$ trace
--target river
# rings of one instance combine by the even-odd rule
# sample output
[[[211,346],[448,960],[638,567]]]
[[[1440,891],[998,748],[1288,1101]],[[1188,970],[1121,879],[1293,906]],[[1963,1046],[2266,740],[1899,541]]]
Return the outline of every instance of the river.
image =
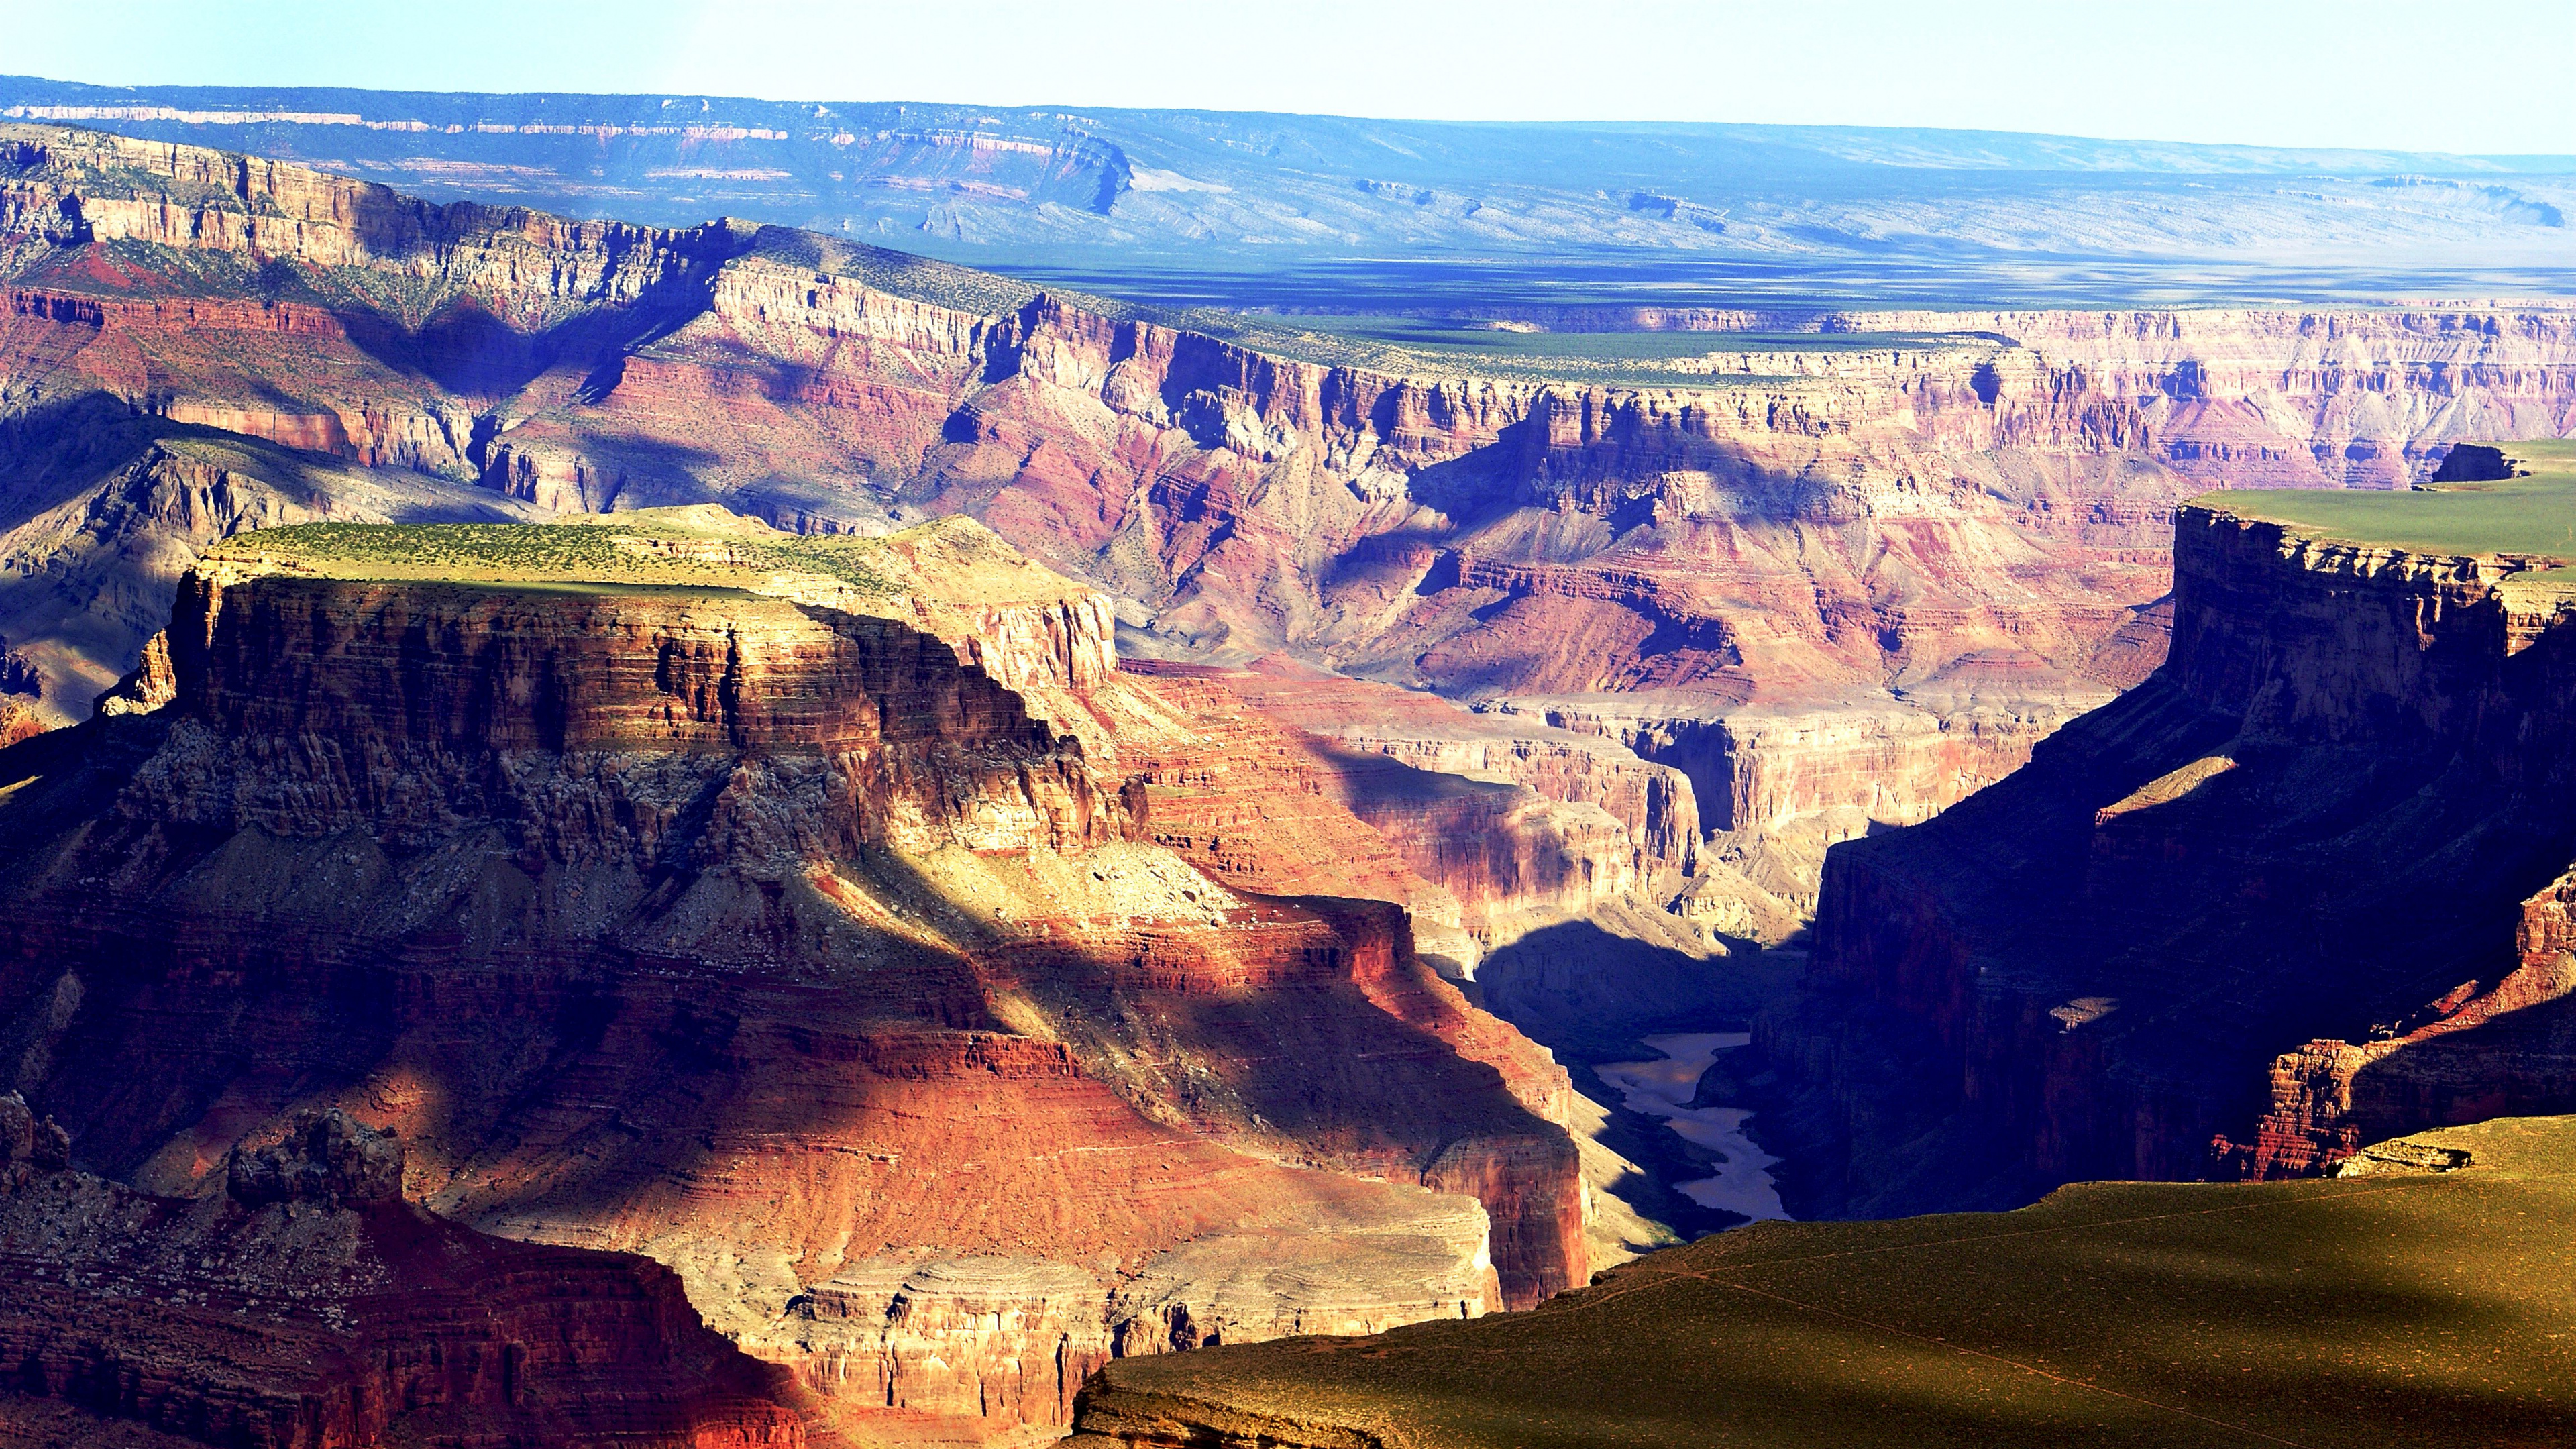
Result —
[[[1674,1184],[1674,1190],[1706,1207],[1737,1213],[1756,1220],[1788,1218],[1768,1168],[1778,1161],[1751,1142],[1742,1129],[1753,1113],[1740,1107],[1690,1107],[1699,1078],[1719,1052],[1748,1045],[1750,1034],[1740,1033],[1680,1033],[1644,1038],[1644,1045],[1665,1055],[1659,1060],[1600,1064],[1593,1071],[1622,1096],[1627,1109],[1661,1120],[1685,1140],[1716,1153],[1724,1159],[1714,1176]]]

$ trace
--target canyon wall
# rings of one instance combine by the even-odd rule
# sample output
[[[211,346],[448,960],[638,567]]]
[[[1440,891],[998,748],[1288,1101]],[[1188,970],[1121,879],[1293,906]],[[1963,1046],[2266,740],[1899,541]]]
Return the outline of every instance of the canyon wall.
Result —
[[[1457,963],[1469,975],[1482,955],[1546,925],[1600,914],[1614,900],[1656,909],[1692,885],[1700,836],[1690,782],[1677,771],[1645,762],[1612,741],[1487,714],[1470,714],[1431,694],[1338,676],[1273,659],[1254,669],[1230,670],[1148,661],[1128,665],[1167,697],[1184,694],[1201,701],[1202,717],[1262,739],[1260,750],[1294,762],[1284,789],[1326,798],[1381,838],[1344,856],[1349,879],[1367,879],[1380,855],[1420,884],[1361,892],[1412,904],[1416,920],[1460,929]],[[1226,752],[1239,768],[1250,740]],[[1158,830],[1173,816],[1158,811]]]
[[[881,530],[892,516],[963,511],[1113,597],[1137,654],[1231,666],[1271,652],[1603,738],[1691,780],[1718,903],[1670,888],[1712,930],[1759,933],[1810,908],[1827,843],[1928,816],[2020,764],[2033,741],[2144,675],[2162,655],[2171,507],[2213,478],[2386,487],[2456,437],[2555,434],[2576,424],[2576,321],[2550,308],[1835,314],[1819,326],[1913,339],[1885,346],[1719,352],[1663,383],[1410,375],[1195,333],[1122,308],[778,227],[651,229],[410,200],[378,187],[216,152],[14,126],[0,208],[11,299],[0,333],[0,396],[31,437],[97,432],[96,406],[131,418],[123,452],[56,447],[20,495],[97,498],[129,459],[221,429],[413,488],[371,516],[460,516],[456,484],[498,508],[587,510],[715,500],[791,528]],[[0,597],[0,630],[49,650],[73,700],[124,668],[149,624],[129,608],[82,634],[51,623],[113,588],[150,593],[169,578],[113,559],[185,556],[208,531],[151,519],[95,527],[70,554],[115,577],[58,576],[62,529],[14,544],[24,605]]]
[[[786,1449],[838,1440],[808,1433],[804,1395],[776,1368],[752,1360],[703,1325],[668,1268],[632,1256],[491,1239],[400,1200],[401,1144],[337,1114],[304,1114],[279,1124],[274,1140],[235,1147],[215,1193],[193,1200],[155,1198],[63,1165],[68,1143],[13,1095],[0,1097],[0,1257],[13,1287],[0,1306],[0,1348],[14,1367],[8,1394],[0,1394],[0,1434],[44,1431],[46,1401],[187,1442],[283,1449],[336,1449],[394,1441],[627,1444],[656,1449]],[[53,1130],[50,1147],[25,1140]]]
[[[214,1191],[231,1142],[297,1109],[337,1108],[410,1144],[404,1194],[461,1225],[521,1241],[639,1253],[667,1265],[714,1330],[795,1373],[823,1424],[935,1443],[1065,1424],[1080,1379],[1105,1356],[1527,1306],[1585,1277],[1587,1205],[1562,1067],[1423,966],[1399,906],[1237,888],[1215,843],[1156,841],[1166,762],[1211,748],[1149,681],[1102,672],[1108,612],[1075,586],[987,588],[999,543],[960,521],[874,544],[875,614],[798,600],[815,586],[778,573],[745,575],[759,589],[331,577],[259,533],[217,549],[184,579],[164,647],[98,718],[8,753],[8,924],[0,929],[0,1053],[17,1085],[71,1129],[75,1165],[168,1198]],[[1284,811],[1270,836],[1252,794],[1233,828],[1264,840],[1272,889],[1338,884],[1329,853],[1372,834],[1348,813]],[[654,559],[732,558],[750,545],[689,515],[601,537],[670,535]]]
[[[2282,525],[2197,506],[2178,513],[2174,646],[2161,672],[2041,745],[2029,766],[1928,823],[1830,852],[1806,1004],[1765,1024],[1764,1049],[1817,1085],[1781,1111],[1827,1148],[1802,1185],[1818,1205],[1876,1212],[1939,1199],[2005,1201],[2076,1178],[2271,1175],[2329,1170],[2362,1143],[2429,1126],[2567,1106],[2565,874],[2576,844],[2565,810],[2576,767],[2564,743],[2576,686],[2576,639],[2565,589],[2516,558],[2435,556],[2309,539]]]
[[[1477,124],[1295,115],[651,94],[526,96],[270,86],[99,86],[14,76],[0,83],[0,116],[94,125],[168,141],[240,146],[440,197],[508,198],[568,213],[683,225],[717,213],[887,239],[947,255],[1131,278],[1168,296],[1224,298],[1342,313],[1382,307],[1475,320],[1514,316],[1560,330],[1707,327],[1795,330],[1831,298],[1915,292],[1936,276],[1950,295],[2491,295],[2529,288],[2541,269],[2566,266],[2570,183],[2565,158],[2200,146],[1964,131],[1703,125]],[[1568,269],[1642,306],[1550,306]]]

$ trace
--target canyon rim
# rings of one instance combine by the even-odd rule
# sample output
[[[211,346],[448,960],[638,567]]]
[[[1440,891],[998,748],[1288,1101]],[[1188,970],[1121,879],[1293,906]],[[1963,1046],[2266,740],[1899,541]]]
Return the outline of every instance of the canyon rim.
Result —
[[[2575,1182],[2576,793],[2576,157],[1719,122],[1387,121],[1261,111],[0,78],[0,1282],[0,1445],[358,1446],[1479,1446],[2314,1442],[2383,1426],[2430,1444],[2576,1438],[2550,1300],[2566,1251],[2542,1233]]]

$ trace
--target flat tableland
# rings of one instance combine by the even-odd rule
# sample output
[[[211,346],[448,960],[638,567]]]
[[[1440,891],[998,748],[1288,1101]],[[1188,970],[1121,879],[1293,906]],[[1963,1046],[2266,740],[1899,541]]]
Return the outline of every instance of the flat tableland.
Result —
[[[2503,1120],[2406,1139],[2472,1153],[2461,1169],[2259,1184],[2083,1184],[2016,1212],[1841,1223],[1761,1223],[1647,1257],[1529,1313],[1417,1325],[1367,1339],[1297,1339],[1114,1362],[1089,1387],[1085,1430],[1166,1420],[1304,1444],[1400,1444],[1412,1449],[1551,1449],[1555,1446],[1902,1446],[2323,1446],[2355,1443],[2492,1448],[2576,1443],[2576,1117]]]
[[[2576,440],[2551,439],[2498,444],[2521,476],[2492,481],[2449,483],[2407,491],[2343,490],[2229,490],[2210,493],[2192,501],[2244,517],[2280,522],[2309,537],[2440,555],[2519,554],[2576,561]]]

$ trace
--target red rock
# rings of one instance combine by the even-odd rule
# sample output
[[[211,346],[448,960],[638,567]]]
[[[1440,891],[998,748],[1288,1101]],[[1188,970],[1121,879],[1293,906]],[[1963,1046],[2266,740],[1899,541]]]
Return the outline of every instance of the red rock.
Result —
[[[2571,1060],[2566,874],[2576,843],[2566,823],[2567,725],[2576,687],[2555,602],[2515,591],[2511,564],[2306,541],[2279,526],[2194,507],[2180,514],[2173,653],[2160,673],[2043,745],[2028,767],[1921,828],[1837,847],[1828,859],[1808,1007],[1764,1027],[1764,1047],[1814,1080],[1836,1082],[1795,1108],[1827,1148],[1812,1188],[1824,1202],[1875,1211],[1934,1201],[2005,1202],[2070,1178],[2274,1175],[2330,1170],[2364,1142],[2498,1114],[2565,1111]]]
[[[153,1198],[54,1164],[36,1176],[0,1182],[0,1265],[13,1289],[0,1299],[0,1351],[15,1368],[0,1424],[48,1422],[27,1399],[52,1399],[194,1442],[322,1449],[434,1438],[554,1444],[615,1442],[689,1449],[792,1449],[810,1442],[802,1395],[781,1371],[750,1359],[704,1327],[669,1269],[632,1256],[512,1242],[473,1233],[389,1195],[402,1170],[400,1150],[335,1113],[301,1123],[332,1156],[316,1161],[297,1142],[256,1155],[266,1174],[235,1175],[235,1192],[192,1201]],[[345,1176],[360,1149],[389,1181]]]
[[[995,279],[769,228],[654,229],[425,202],[292,166],[34,127],[19,130],[0,217],[27,245],[0,328],[0,354],[54,389],[424,478],[433,473],[544,510],[725,500],[794,528],[875,528],[889,503],[980,516],[1017,545],[1120,596],[1167,653],[1240,659],[1276,650],[1610,736],[1691,778],[1714,859],[1746,884],[1719,913],[1742,922],[1811,903],[1823,846],[1872,827],[1917,822],[2020,764],[2033,741],[2147,672],[2160,653],[2171,507],[2213,481],[2390,486],[2475,418],[2511,434],[2553,430],[2576,391],[2576,335],[2561,314],[2504,310],[1849,313],[1834,328],[1966,338],[1952,347],[1730,354],[1726,369],[1667,388],[1405,377],[1285,359],[1145,321],[1109,318]],[[402,309],[224,296],[185,266],[105,261],[104,240],[134,259],[161,248],[244,252],[396,289]],[[73,648],[89,693],[116,676],[155,620],[131,618]],[[81,544],[82,557],[142,557],[207,539],[162,519]],[[60,539],[27,537],[0,555],[63,557]],[[118,189],[75,183],[91,162],[128,180]],[[241,471],[238,494],[295,491]]]
[[[45,722],[28,703],[10,699],[0,699],[0,748],[5,748],[43,733],[46,728]]]
[[[199,1191],[240,1135],[298,1106],[335,1105],[411,1144],[408,1194],[460,1222],[507,1237],[643,1253],[670,1265],[715,1329],[791,1369],[856,1433],[899,1404],[902,1433],[968,1438],[1014,1424],[1059,1425],[1098,1354],[1191,1331],[1247,1337],[1527,1305],[1586,1276],[1583,1192],[1561,1067],[1428,972],[1395,906],[1240,890],[1152,840],[1158,762],[1210,751],[1188,712],[1102,665],[1107,607],[956,522],[886,542],[879,614],[777,592],[585,591],[300,576],[244,538],[189,576],[167,638],[171,700],[65,732],[56,760],[8,796],[11,910],[0,928],[0,1017],[30,1037],[45,1101],[72,1116],[86,1162],[155,1192]],[[1330,808],[1279,814],[1277,861],[1374,837]],[[1312,856],[1257,883],[1302,889],[1331,878]],[[966,1330],[1006,1297],[1015,1328]],[[1000,1276],[937,1265],[1019,1264]]]

